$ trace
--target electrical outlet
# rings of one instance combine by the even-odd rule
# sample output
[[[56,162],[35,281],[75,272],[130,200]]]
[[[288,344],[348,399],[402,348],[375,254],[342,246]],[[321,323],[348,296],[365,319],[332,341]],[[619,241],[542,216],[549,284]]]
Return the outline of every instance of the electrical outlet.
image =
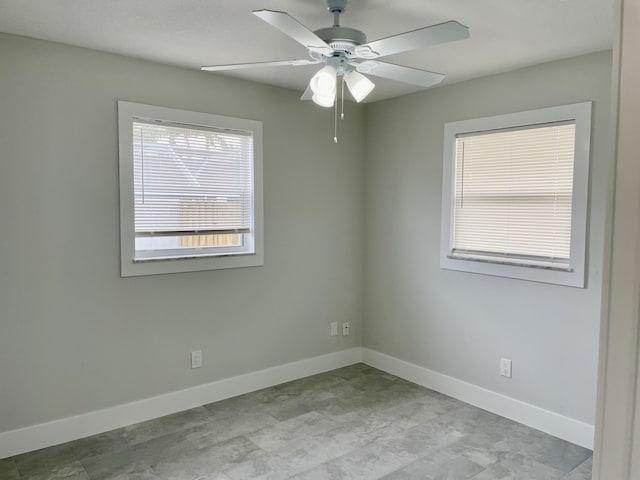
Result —
[[[331,324],[330,335],[333,336],[337,336],[338,334],[338,322],[332,322]]]
[[[202,352],[201,350],[191,351],[191,368],[193,369],[202,367],[203,363],[203,357]]]
[[[500,364],[500,374],[505,377],[510,378],[512,378],[512,362],[510,359],[502,358]]]
[[[342,324],[342,335],[344,336],[348,336],[350,332],[350,327],[348,322],[346,322]]]

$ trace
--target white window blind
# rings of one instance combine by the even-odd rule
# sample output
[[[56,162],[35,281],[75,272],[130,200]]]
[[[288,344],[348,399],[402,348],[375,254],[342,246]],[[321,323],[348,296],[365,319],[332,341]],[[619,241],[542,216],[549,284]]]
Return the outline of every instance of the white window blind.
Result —
[[[469,134],[456,135],[454,194],[451,251],[453,257],[492,261],[557,268],[568,268],[571,248],[572,202],[574,167],[575,121],[570,121]]]
[[[252,215],[254,198],[253,177],[253,138],[251,132],[228,130],[158,121],[138,120],[133,121],[133,143],[135,222],[135,238],[147,237],[236,234],[250,233],[253,223]]]
[[[264,264],[264,224],[262,190],[262,125],[259,121],[122,101],[118,101],[121,275],[125,277],[260,266]]]

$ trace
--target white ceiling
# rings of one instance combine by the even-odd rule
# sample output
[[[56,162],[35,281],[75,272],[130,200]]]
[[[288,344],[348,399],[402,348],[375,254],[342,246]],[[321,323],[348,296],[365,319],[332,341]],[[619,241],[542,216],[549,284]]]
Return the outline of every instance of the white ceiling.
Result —
[[[287,12],[312,30],[330,26],[333,21],[322,0],[0,0],[0,31],[132,56],[195,69],[208,65],[308,58],[305,48],[251,14],[252,10],[265,8]],[[470,39],[386,57],[384,61],[447,74],[445,84],[548,61],[611,48],[613,35],[613,0],[351,0],[340,23],[365,31],[369,41],[449,20],[456,20],[470,28]],[[317,65],[302,67],[282,67],[236,71],[229,75],[303,91]],[[373,101],[417,91],[418,87],[375,78],[376,88],[367,100]]]

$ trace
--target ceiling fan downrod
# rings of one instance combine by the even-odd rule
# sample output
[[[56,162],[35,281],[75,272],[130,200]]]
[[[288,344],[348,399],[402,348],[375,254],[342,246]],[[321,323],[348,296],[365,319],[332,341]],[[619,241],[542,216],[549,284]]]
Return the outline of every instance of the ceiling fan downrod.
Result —
[[[333,27],[340,27],[340,22],[339,17],[346,9],[347,4],[349,0],[326,0],[327,8],[333,15],[334,21]]]
[[[333,26],[320,29],[312,32],[334,49],[334,54],[340,52],[343,56],[352,57],[354,48],[367,42],[366,35],[361,31],[354,28],[344,27],[340,26],[340,15],[345,12],[348,0],[324,0],[327,6],[327,10],[333,15]]]

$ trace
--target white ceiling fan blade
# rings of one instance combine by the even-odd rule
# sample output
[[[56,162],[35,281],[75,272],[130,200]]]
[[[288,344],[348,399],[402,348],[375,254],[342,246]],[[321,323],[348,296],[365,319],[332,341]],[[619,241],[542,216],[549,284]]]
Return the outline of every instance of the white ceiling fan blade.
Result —
[[[289,66],[299,66],[320,63],[318,60],[308,59],[298,59],[294,60],[275,61],[237,64],[207,66],[201,67],[201,70],[208,71],[222,71],[242,69],[266,67]]]
[[[263,9],[254,11],[252,13],[298,42],[304,46],[309,50],[325,54],[330,54],[334,50],[310,30],[291,16],[284,12]]]
[[[308,85],[304,92],[300,98],[300,100],[306,101],[307,100],[312,100],[313,95],[313,91],[311,89]]]
[[[356,70],[361,73],[403,82],[424,87],[430,87],[439,83],[445,78],[445,75],[438,73],[402,66],[392,64],[378,61],[368,60],[357,65]]]
[[[408,51],[426,47],[437,44],[465,39],[469,37],[469,31],[467,27],[455,21],[447,22],[388,37],[355,47],[355,57],[369,59]]]

